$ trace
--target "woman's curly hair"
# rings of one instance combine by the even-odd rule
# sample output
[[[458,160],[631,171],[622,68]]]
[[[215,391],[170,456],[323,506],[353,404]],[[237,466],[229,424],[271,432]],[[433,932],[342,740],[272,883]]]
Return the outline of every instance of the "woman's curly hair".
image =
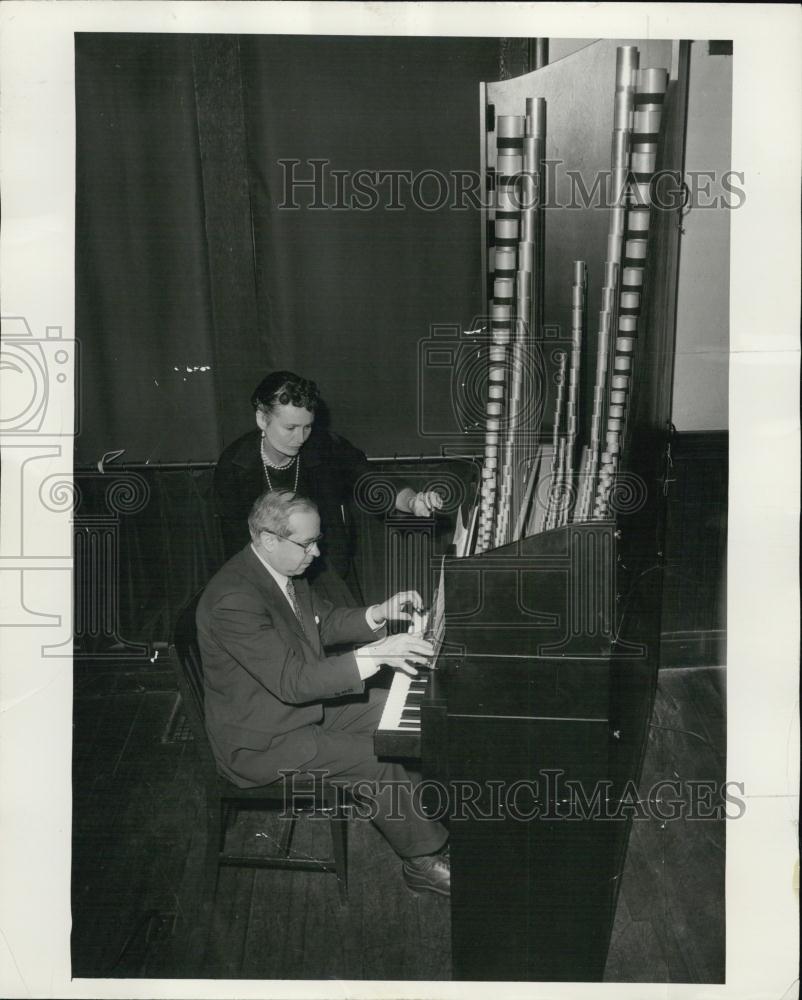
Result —
[[[254,410],[261,410],[269,413],[276,405],[291,405],[311,411],[315,410],[320,400],[320,392],[315,382],[301,377],[289,371],[277,371],[269,374],[261,381],[252,394],[251,401]]]

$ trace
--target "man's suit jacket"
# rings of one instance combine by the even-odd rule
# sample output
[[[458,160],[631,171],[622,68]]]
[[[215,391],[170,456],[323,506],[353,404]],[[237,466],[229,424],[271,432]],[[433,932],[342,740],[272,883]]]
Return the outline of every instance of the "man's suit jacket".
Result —
[[[322,645],[369,642],[385,634],[371,629],[367,623],[364,608],[337,607],[312,592],[303,578],[294,578],[296,597],[303,619],[303,628],[274,579],[249,545],[228,561],[211,580],[200,599],[196,617],[204,677],[206,728],[221,772],[242,788],[277,781],[281,769],[299,769],[316,755],[315,727],[323,719],[323,701],[341,696],[361,694],[364,689],[353,652],[327,657]]]

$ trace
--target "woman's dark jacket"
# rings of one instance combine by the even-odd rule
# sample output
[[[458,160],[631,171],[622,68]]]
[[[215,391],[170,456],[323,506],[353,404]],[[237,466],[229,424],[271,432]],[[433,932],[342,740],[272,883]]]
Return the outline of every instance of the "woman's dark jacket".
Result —
[[[332,432],[315,428],[300,452],[301,469],[298,492],[309,496],[318,506],[325,540],[323,544],[326,561],[343,577],[347,575],[353,552],[351,521],[348,512],[353,499],[355,482],[369,469],[365,455],[347,441]],[[221,524],[226,558],[230,558],[249,541],[247,518],[253,503],[267,488],[260,452],[261,432],[256,428],[230,444],[220,456],[214,475],[214,487],[217,511]]]

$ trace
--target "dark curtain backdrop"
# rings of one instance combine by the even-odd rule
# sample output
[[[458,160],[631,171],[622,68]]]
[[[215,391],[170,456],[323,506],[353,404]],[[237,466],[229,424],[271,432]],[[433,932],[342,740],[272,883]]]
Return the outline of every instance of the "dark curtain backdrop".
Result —
[[[371,454],[438,452],[439,441],[418,435],[418,346],[434,323],[468,324],[479,309],[480,230],[477,211],[415,208],[402,190],[402,210],[282,210],[281,159],[322,158],[339,170],[472,171],[479,168],[478,83],[498,75],[498,39],[470,39],[76,34],[77,183],[76,198],[76,330],[82,346],[83,427],[75,445],[77,463],[95,463],[104,452],[125,448],[123,462],[194,462],[215,460],[224,444],[252,424],[248,395],[259,376],[275,367],[292,367],[320,381],[336,429]],[[428,425],[454,431],[450,400],[436,397]]]
[[[184,461],[210,457],[220,449],[212,352],[213,333],[191,47],[183,36],[76,34],[76,335],[81,344],[82,429],[76,440],[76,461],[95,463],[104,452],[125,448],[124,461]]]
[[[249,154],[260,326],[267,334],[268,364],[311,374],[322,386],[336,428],[371,455],[437,453],[439,440],[419,436],[417,415],[418,383],[432,374],[419,370],[419,343],[428,337],[431,323],[466,327],[480,308],[480,225],[478,211],[450,206],[430,210],[414,205],[409,186],[402,187],[393,210],[389,180],[378,189],[379,203],[374,209],[313,208],[315,194],[307,188],[288,191],[284,161],[297,160],[296,177],[312,179],[311,159],[327,161],[326,170],[345,171],[342,202],[348,204],[355,171],[409,171],[413,177],[432,171],[449,182],[452,171],[479,172],[478,83],[498,72],[498,41],[479,39],[264,37],[241,38],[240,47]],[[445,188],[431,175],[419,192],[433,206]],[[318,203],[333,205],[339,200],[331,174]],[[441,425],[444,433],[458,430],[444,396]]]

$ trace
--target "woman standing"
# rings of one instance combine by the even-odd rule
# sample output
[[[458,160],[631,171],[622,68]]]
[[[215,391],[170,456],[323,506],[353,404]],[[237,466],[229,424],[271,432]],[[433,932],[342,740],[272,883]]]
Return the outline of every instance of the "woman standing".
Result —
[[[285,370],[268,374],[256,388],[251,398],[257,427],[227,446],[218,462],[213,481],[227,559],[249,542],[247,519],[253,501],[266,490],[289,490],[312,498],[318,506],[324,538],[322,557],[310,583],[336,604],[361,602],[359,587],[353,571],[353,529],[347,514],[357,480],[369,469],[365,454],[338,435],[315,425],[315,416],[321,400],[317,384]],[[437,492],[418,493],[406,486],[396,495],[396,509],[426,518],[442,506],[442,499]]]

